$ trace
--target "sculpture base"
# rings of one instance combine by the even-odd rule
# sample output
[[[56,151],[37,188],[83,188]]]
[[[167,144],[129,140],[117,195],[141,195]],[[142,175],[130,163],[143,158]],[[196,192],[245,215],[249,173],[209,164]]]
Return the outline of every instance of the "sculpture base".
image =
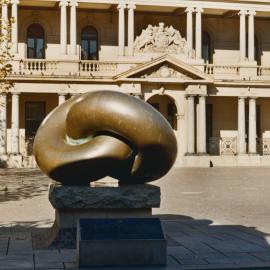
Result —
[[[90,187],[80,186],[66,186],[55,182],[49,186],[49,199],[52,205],[55,209],[55,221],[53,226],[44,233],[37,233],[33,234],[33,246],[35,249],[54,248],[76,248],[76,227],[79,220],[84,218],[150,218],[152,215],[152,208],[158,208],[160,205],[160,188],[149,184],[114,186],[110,185]]]
[[[133,219],[82,219],[78,222],[77,231],[77,258],[79,267],[108,266],[144,266],[165,265],[167,256],[167,243],[162,228],[160,220],[156,218],[146,218],[140,219],[137,218]]]

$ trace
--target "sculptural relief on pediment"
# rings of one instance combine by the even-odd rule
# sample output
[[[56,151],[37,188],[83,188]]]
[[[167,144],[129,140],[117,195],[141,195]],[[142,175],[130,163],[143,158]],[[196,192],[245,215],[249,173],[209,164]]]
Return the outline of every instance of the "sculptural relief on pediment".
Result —
[[[176,78],[186,80],[191,80],[192,78],[182,73],[181,73],[174,69],[166,65],[164,65],[160,67],[160,68],[149,74],[145,74],[140,77],[145,78]]]
[[[147,52],[170,53],[175,53],[190,54],[188,49],[186,40],[182,37],[179,31],[175,29],[171,26],[166,28],[164,23],[159,23],[158,26],[147,25],[149,26],[141,32],[140,36],[137,37],[134,43],[135,52],[147,53]]]

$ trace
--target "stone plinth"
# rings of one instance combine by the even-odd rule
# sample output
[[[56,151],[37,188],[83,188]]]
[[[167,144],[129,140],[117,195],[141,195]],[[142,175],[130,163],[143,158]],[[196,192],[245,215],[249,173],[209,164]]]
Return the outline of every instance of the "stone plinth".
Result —
[[[152,208],[158,208],[160,205],[160,188],[149,184],[114,186],[98,186],[94,187],[82,186],[66,186],[55,182],[49,186],[49,199],[52,205],[55,209],[55,221],[53,226],[46,234],[35,236],[34,247],[40,248],[68,246],[75,249],[76,233],[76,227],[79,220],[87,218],[150,218],[152,214]]]
[[[49,191],[49,199],[56,212],[55,222],[59,228],[76,228],[77,222],[80,218],[98,218],[147,217],[151,217],[151,208],[160,206],[160,188],[152,185],[139,185],[109,186],[90,187],[80,186],[67,186],[59,184],[51,184]]]
[[[49,190],[49,199],[52,205],[56,209],[83,209],[87,210],[92,209],[140,209],[151,208],[160,206],[160,189],[159,187],[147,184],[136,185],[110,186],[84,187],[86,186],[67,186],[59,184],[51,184]]]

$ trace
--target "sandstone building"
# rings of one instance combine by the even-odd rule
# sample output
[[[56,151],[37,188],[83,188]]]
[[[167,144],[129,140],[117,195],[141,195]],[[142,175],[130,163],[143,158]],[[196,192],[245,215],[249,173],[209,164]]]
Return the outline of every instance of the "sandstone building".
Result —
[[[125,92],[143,99],[151,104],[164,115],[171,124],[177,137],[179,149],[176,166],[270,165],[270,3],[266,0],[219,0],[215,1],[159,0],[13,0],[2,6],[1,14],[2,18],[14,17],[15,21],[12,26],[13,71],[10,77],[14,84],[9,94],[0,94],[0,155],[2,160],[6,159],[10,167],[30,167],[36,165],[32,156],[32,143],[37,129],[44,117],[59,104],[74,95],[95,90],[109,90]]]

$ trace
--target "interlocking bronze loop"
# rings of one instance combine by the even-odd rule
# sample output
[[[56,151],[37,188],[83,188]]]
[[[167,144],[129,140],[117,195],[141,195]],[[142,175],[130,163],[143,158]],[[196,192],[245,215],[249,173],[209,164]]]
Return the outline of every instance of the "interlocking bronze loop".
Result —
[[[164,117],[150,105],[139,99],[122,93],[110,91],[97,91],[75,96],[52,111],[43,122],[37,132],[34,143],[34,153],[38,165],[43,172],[53,179],[68,185],[82,185],[109,176],[119,179],[121,183],[141,183],[153,181],[165,175],[175,162],[177,151],[177,142],[173,131],[170,125]]]

